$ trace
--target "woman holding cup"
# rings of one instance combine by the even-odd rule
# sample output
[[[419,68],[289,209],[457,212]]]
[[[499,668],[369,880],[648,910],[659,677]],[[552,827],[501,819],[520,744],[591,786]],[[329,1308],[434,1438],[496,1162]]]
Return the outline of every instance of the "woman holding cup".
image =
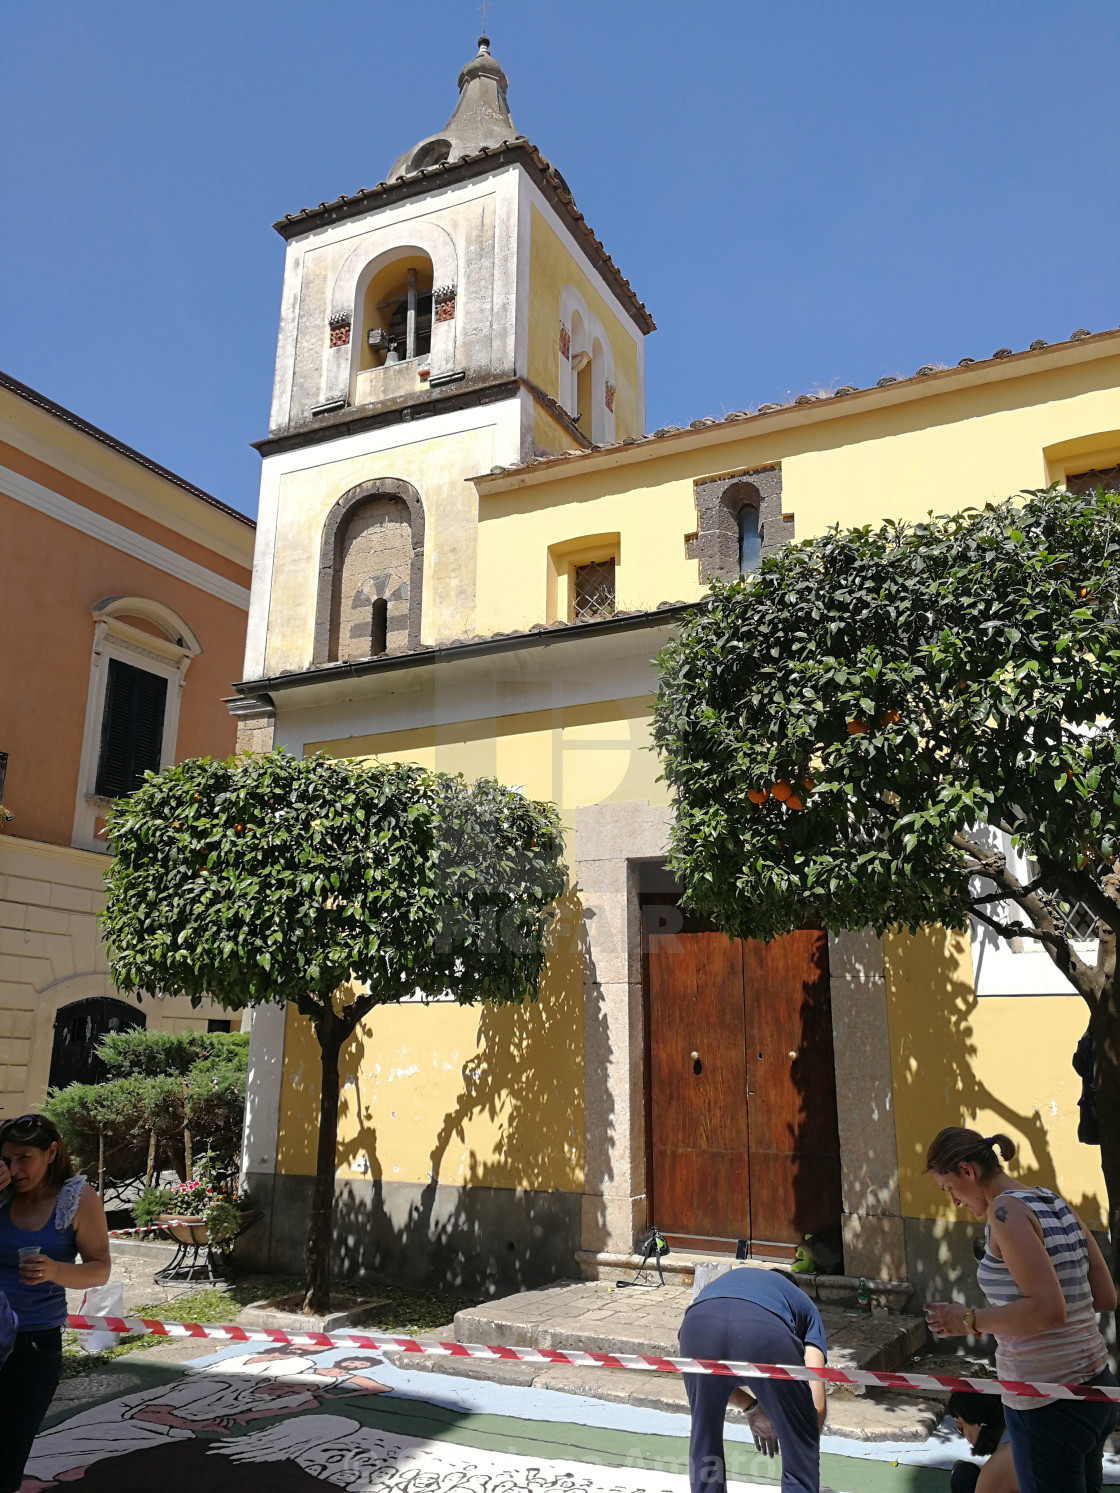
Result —
[[[991,1334],[995,1339],[998,1377],[1007,1381],[1116,1386],[1096,1314],[1115,1311],[1118,1296],[1107,1265],[1091,1233],[1063,1199],[1045,1187],[1018,1187],[1001,1164],[1015,1155],[1015,1145],[1003,1133],[985,1137],[968,1128],[948,1127],[936,1136],[927,1153],[927,1169],[954,1203],[986,1219],[986,1248],[976,1275],[989,1305],[978,1308],[951,1303],[928,1303],[926,1321],[938,1337]],[[1108,1401],[1047,1399],[1005,1391],[1002,1395],[1014,1467],[1021,1493],[1088,1493],[1101,1488],[1103,1448],[1117,1421],[1117,1405]]]
[[[52,1400],[61,1372],[61,1331],[67,1316],[65,1289],[97,1286],[107,1282],[111,1269],[107,1225],[99,1197],[74,1171],[61,1136],[54,1124],[40,1115],[26,1115],[0,1124],[0,1288],[17,1315],[18,1325],[14,1348],[0,1370],[0,1493],[17,1493],[33,1440]]]

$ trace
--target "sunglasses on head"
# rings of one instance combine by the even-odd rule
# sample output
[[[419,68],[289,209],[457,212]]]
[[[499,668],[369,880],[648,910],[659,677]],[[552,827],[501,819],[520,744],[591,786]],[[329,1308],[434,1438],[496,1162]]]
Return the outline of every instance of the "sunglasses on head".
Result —
[[[36,1135],[47,1134],[43,1117],[32,1114],[27,1114],[0,1125],[0,1139],[5,1140],[10,1139],[27,1140]]]

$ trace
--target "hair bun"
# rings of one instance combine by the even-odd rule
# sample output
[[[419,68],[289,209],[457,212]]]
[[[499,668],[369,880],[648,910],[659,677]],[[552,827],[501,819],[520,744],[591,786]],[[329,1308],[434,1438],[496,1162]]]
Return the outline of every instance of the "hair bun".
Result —
[[[985,1138],[985,1143],[1000,1154],[1005,1161],[1011,1160],[1016,1154],[1017,1149],[1014,1143],[1006,1134],[998,1133]]]

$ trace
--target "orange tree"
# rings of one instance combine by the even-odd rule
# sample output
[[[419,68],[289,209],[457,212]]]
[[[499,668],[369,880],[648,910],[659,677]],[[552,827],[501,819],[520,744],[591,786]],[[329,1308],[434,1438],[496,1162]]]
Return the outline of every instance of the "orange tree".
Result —
[[[322,1060],[318,1147],[307,1243],[307,1311],[326,1310],[329,1296],[341,1048],[371,1009],[419,991],[451,994],[462,1003],[519,1001],[536,996],[552,904],[564,888],[557,811],[485,778],[474,783],[407,765],[360,765],[319,755],[300,759],[277,750],[264,756],[190,760],[153,776],[114,809],[108,830],[115,858],[106,876],[108,899],[102,922],[117,988],[214,999],[231,1010],[263,1002],[293,1003],[315,1029]]]
[[[814,920],[830,930],[940,924],[964,930],[972,917],[1004,938],[1021,937],[1040,944],[1088,1007],[1111,1234],[1120,1247],[1120,1023],[1116,961],[1120,916],[1120,630],[1120,501],[1115,494],[1076,495],[1050,489],[911,526],[895,523],[828,534],[781,550],[749,578],[716,586],[663,652],[653,731],[677,803],[670,862],[684,883],[686,903],[733,936],[768,939]],[[1084,953],[1085,922],[1099,941],[1094,963]]]

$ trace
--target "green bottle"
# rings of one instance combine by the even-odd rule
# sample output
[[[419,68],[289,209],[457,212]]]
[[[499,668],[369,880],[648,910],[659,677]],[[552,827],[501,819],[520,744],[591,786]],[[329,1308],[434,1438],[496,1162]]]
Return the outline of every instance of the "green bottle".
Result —
[[[865,1278],[861,1277],[858,1285],[856,1305],[857,1312],[861,1315],[870,1316],[872,1312],[872,1306],[868,1284]]]

